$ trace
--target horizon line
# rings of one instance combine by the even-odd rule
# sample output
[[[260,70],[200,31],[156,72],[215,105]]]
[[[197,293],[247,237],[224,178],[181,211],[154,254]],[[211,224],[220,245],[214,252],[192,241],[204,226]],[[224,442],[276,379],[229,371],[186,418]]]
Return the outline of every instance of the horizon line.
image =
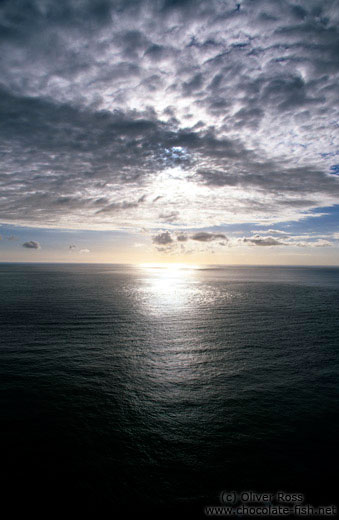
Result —
[[[339,268],[339,264],[267,264],[197,264],[193,264],[178,262],[155,262],[148,265],[144,262],[133,263],[129,262],[122,263],[112,262],[35,262],[31,262],[27,261],[23,262],[17,261],[0,261],[0,265],[14,264],[17,265],[102,265],[125,266],[138,266],[157,267],[174,265],[182,266],[183,268],[212,267],[264,267],[289,267],[312,268]]]

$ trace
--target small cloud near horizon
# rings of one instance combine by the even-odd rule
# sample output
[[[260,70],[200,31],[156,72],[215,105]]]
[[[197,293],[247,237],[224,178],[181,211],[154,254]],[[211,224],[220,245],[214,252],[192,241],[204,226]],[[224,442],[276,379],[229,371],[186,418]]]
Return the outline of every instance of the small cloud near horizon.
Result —
[[[32,241],[23,242],[22,247],[29,249],[41,249],[40,243],[32,240]]]

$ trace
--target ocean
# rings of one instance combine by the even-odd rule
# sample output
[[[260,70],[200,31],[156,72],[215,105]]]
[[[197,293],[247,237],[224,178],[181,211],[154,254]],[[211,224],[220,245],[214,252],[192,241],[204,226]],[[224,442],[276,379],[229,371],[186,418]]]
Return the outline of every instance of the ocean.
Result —
[[[203,517],[206,506],[221,504],[221,492],[287,492],[303,494],[305,504],[335,504],[337,499],[339,363],[339,269],[327,267],[217,267],[171,268],[155,266],[36,264],[0,264],[1,405],[3,425],[1,429],[1,477],[2,503],[7,500],[13,512],[44,514],[47,519],[51,513],[89,513],[93,516],[112,518],[118,512],[170,514],[195,518]]]

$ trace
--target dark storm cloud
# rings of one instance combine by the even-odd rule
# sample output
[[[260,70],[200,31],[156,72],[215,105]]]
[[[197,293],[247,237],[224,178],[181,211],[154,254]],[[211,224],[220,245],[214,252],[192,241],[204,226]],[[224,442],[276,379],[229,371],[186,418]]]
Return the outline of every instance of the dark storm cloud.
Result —
[[[30,249],[40,249],[41,246],[40,246],[39,242],[35,241],[27,241],[29,242],[24,242],[22,245],[22,247]]]
[[[199,216],[201,228],[224,221],[226,208],[234,218],[279,219],[298,218],[314,207],[334,204],[339,194],[339,179],[333,172],[333,157],[338,151],[337,133],[339,116],[339,6],[331,0],[242,0],[177,1],[69,0],[14,0],[0,3],[0,133],[1,143],[0,196],[0,220],[9,222],[87,227],[96,224],[134,226],[136,222],[145,224],[182,222],[188,226]],[[203,190],[195,200],[194,191],[187,188],[181,196],[161,192],[164,172],[177,168],[184,172],[186,177],[177,177],[178,186],[184,182]],[[155,211],[153,206],[161,197],[164,207]],[[211,191],[215,205],[211,213]]]

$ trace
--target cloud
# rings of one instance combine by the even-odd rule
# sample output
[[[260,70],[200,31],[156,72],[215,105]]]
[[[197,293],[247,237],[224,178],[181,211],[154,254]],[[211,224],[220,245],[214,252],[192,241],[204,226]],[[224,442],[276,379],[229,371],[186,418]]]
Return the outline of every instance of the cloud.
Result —
[[[172,229],[205,229],[229,223],[256,223],[264,225],[303,219],[315,209],[336,204],[339,193],[337,130],[339,115],[337,87],[339,79],[339,6],[331,0],[275,0],[239,1],[221,0],[173,2],[168,0],[127,2],[108,0],[101,2],[60,0],[56,9],[52,2],[31,2],[29,9],[18,0],[0,3],[0,47],[1,57],[0,116],[1,160],[0,181],[0,220],[7,223],[46,227],[94,229],[133,229],[142,227],[162,229],[165,223]]]
[[[278,235],[287,236],[290,234],[284,231],[275,229],[269,229],[265,231],[261,231],[262,235],[263,234]]]
[[[320,239],[318,240],[313,242],[312,245],[314,247],[331,247],[333,244],[329,241],[324,239]]]
[[[306,235],[299,237],[293,236],[283,237],[278,239],[272,236],[262,236],[257,234],[251,237],[243,237],[237,239],[237,244],[241,243],[246,245],[261,246],[274,246],[315,247],[330,247],[333,245],[330,241],[323,239],[309,240],[310,237]],[[298,240],[298,238],[304,238],[304,240]]]
[[[227,241],[227,237],[223,234],[219,233],[220,234],[214,233],[203,232],[199,232],[189,237],[193,240],[201,242],[208,242],[216,240],[223,239]]]
[[[173,243],[173,240],[169,232],[167,231],[160,233],[157,235],[153,237],[153,243],[159,245],[167,245]]]
[[[178,219],[179,213],[178,211],[170,211],[168,212],[160,213],[158,218],[165,222],[169,223],[174,222]]]
[[[69,251],[74,252],[76,252],[82,255],[85,254],[89,254],[91,252],[90,249],[87,248],[79,249],[77,245],[73,244],[70,244],[69,247]]]
[[[125,200],[121,202],[113,202],[105,206],[96,212],[96,214],[105,213],[112,213],[119,212],[123,210],[134,208],[136,208],[142,203],[143,203],[146,197],[145,194],[136,201],[125,201]],[[94,203],[98,204],[101,203],[97,201]]]
[[[29,242],[24,242],[22,245],[22,247],[30,249],[40,249],[41,247],[39,242],[35,241],[27,241]]]
[[[224,233],[213,233],[202,231],[189,235],[183,232],[177,232],[173,237],[169,231],[164,231],[153,237],[153,244],[156,245],[158,251],[165,253],[173,254],[175,252],[183,254],[189,254],[199,249],[211,252],[211,243],[214,247],[217,241],[219,246],[226,246],[229,240]],[[193,247],[189,251],[186,247],[186,244],[189,240]]]
[[[273,237],[262,237],[259,235],[255,235],[254,237],[246,238],[242,238],[241,241],[246,244],[254,245],[259,246],[276,246],[285,245],[287,244],[278,240]]]

